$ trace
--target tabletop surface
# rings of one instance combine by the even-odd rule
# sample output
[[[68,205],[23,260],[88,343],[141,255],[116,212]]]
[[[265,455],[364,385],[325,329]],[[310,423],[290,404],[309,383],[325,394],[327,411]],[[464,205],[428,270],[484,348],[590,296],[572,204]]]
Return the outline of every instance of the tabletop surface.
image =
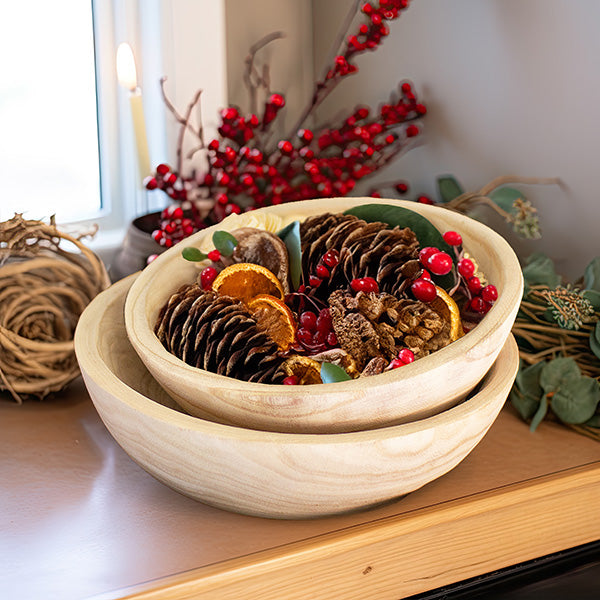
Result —
[[[600,461],[600,444],[554,423],[544,423],[532,434],[507,405],[476,449],[450,473],[405,497],[368,511],[307,521],[271,520],[235,514],[212,508],[176,493],[147,474],[115,443],[98,416],[80,379],[59,396],[42,402],[30,401],[17,406],[7,394],[0,393],[0,539],[0,597],[14,600],[35,598],[69,600],[96,597],[120,597],[118,590],[155,581],[209,565],[214,565],[335,532],[342,532],[367,523],[375,524],[428,507],[442,506],[447,503]]]

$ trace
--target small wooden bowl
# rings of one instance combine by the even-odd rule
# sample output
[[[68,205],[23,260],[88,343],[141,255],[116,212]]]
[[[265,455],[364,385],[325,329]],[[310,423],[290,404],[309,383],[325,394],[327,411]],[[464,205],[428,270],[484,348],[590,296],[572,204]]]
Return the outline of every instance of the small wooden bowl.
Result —
[[[153,332],[159,310],[173,292],[183,284],[194,281],[198,272],[196,266],[181,257],[181,247],[175,247],[163,254],[141,273],[128,294],[125,307],[126,330],[132,345],[150,372],[171,397],[190,414],[218,422],[271,431],[303,433],[323,433],[355,431],[402,423],[430,416],[457,404],[472,390],[492,365],[510,333],[521,300],[523,285],[522,272],[516,255],[504,239],[485,225],[459,214],[442,208],[415,203],[367,198],[335,198],[292,203],[264,209],[283,218],[342,211],[364,203],[398,204],[422,214],[442,231],[455,230],[462,235],[465,247],[476,259],[481,269],[498,288],[499,298],[490,311],[474,330],[445,348],[404,367],[375,376],[336,384],[304,386],[290,386],[249,383],[218,375],[188,365],[164,349]],[[210,240],[214,231],[227,227],[227,222],[190,236],[183,244],[200,246]]]
[[[81,317],[75,334],[75,349],[84,380],[98,413],[117,442],[135,461],[158,480],[187,496],[223,509],[269,518],[306,518],[345,512],[374,505],[406,494],[445,474],[463,460],[482,438],[497,416],[508,394],[518,367],[518,349],[511,335],[507,340],[494,365],[483,379],[476,393],[460,405],[427,419],[396,426],[361,432],[317,435],[264,432],[214,423],[179,412],[176,405],[146,370],[127,340],[123,320],[123,306],[126,293],[135,275],[115,284],[92,301]]]

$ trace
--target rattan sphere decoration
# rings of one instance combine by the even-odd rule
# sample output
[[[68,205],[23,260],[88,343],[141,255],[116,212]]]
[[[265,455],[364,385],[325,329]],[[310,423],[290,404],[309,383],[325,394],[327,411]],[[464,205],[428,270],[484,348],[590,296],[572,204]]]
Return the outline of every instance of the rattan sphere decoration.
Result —
[[[111,284],[102,261],[78,239],[60,231],[51,217],[49,223],[24,219],[20,213],[11,219],[0,223],[0,390],[7,391],[20,404],[26,396],[42,398],[65,387],[80,374],[74,351],[73,335],[80,315],[92,299],[101,291]]]

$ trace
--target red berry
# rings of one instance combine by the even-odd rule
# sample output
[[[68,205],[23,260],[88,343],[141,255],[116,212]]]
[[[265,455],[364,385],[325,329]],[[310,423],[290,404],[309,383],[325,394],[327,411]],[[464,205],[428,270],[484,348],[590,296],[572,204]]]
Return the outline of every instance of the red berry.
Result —
[[[314,135],[312,131],[308,129],[300,129],[297,133],[298,137],[303,140],[303,141],[308,142],[312,141]]]
[[[430,198],[428,196],[422,195],[417,198],[417,202],[424,204],[430,205],[434,205],[434,201]]]
[[[451,271],[453,264],[452,258],[448,254],[444,252],[438,252],[429,257],[427,261],[427,266],[432,273],[436,275],[446,275]]]
[[[443,238],[446,243],[452,246],[458,246],[462,244],[462,237],[458,232],[454,231],[448,231],[443,234]]]
[[[475,270],[475,266],[471,259],[466,258],[462,258],[458,263],[458,273],[466,279],[468,279],[473,276]]]
[[[413,282],[411,286],[411,290],[416,299],[426,303],[432,302],[436,298],[437,294],[435,286],[432,282],[425,279],[418,279]]]
[[[299,319],[300,325],[305,329],[310,331],[314,331],[317,327],[317,317],[315,313],[311,311],[306,311],[301,313]]]
[[[371,292],[378,292],[379,290],[376,280],[370,277],[365,277],[363,278],[359,278],[352,280],[350,285],[353,290],[357,292],[361,291],[366,293]]]
[[[298,377],[294,375],[293,375],[285,377],[282,384],[287,385],[298,385],[299,381]]]
[[[468,288],[472,295],[478,295],[480,292],[482,287],[481,282],[479,278],[475,276],[471,276],[473,277],[468,278],[467,283]]]
[[[329,346],[333,347],[337,346],[338,343],[337,338],[334,332],[330,332],[327,336],[327,337],[326,341]]]
[[[484,301],[492,303],[492,302],[496,301],[498,297],[498,293],[497,288],[493,285],[489,284],[484,287],[481,291],[481,296]]]
[[[430,273],[425,269],[423,269],[421,274],[419,277],[419,279],[430,281],[432,280]]]
[[[317,330],[327,333],[331,331],[332,327],[332,319],[328,309],[324,309],[320,314],[316,322],[316,326]]]
[[[160,242],[160,241],[164,236],[164,234],[162,230],[156,230],[152,232],[152,237],[156,242]]]
[[[482,297],[476,295],[471,301],[469,305],[470,309],[474,312],[478,313],[483,314],[487,313],[491,308],[491,304],[483,299]]]
[[[293,146],[291,142],[287,140],[281,140],[278,144],[278,148],[285,154],[291,154],[292,150],[293,150]]]
[[[394,369],[401,367],[406,365],[406,363],[402,361],[402,360],[398,358],[394,358],[389,364],[389,368]]]
[[[170,185],[173,185],[177,180],[177,176],[176,174],[171,172],[171,173],[166,174],[164,177],[165,182]]]
[[[404,182],[398,182],[395,187],[398,192],[398,193],[403,194],[407,192],[409,188],[408,184]]]
[[[324,254],[322,258],[322,262],[328,267],[332,268],[336,266],[339,262],[339,252],[334,249],[330,249]]]
[[[201,283],[201,287],[206,290],[210,289],[217,275],[217,271],[214,267],[210,267],[210,266],[203,269],[200,277]]]
[[[312,343],[312,334],[310,330],[303,328],[298,329],[298,330],[296,335],[299,342],[303,344],[308,345]]]
[[[425,247],[420,250],[419,255],[419,259],[422,265],[426,265],[429,258],[434,254],[435,254],[441,251],[437,248],[433,247]]]
[[[398,359],[399,359],[406,364],[413,362],[414,362],[415,358],[414,354],[411,350],[407,348],[404,348],[399,351],[398,355]]]
[[[182,208],[178,206],[174,208],[171,214],[172,218],[176,219],[180,219],[184,217],[184,212]]]
[[[156,171],[159,175],[163,176],[170,172],[170,166],[166,164],[162,163],[157,166]]]
[[[229,198],[228,198],[227,194],[223,193],[218,193],[216,197],[216,201],[220,204],[225,205],[229,202]]]
[[[326,266],[322,265],[318,265],[316,268],[316,274],[319,278],[324,279],[325,279],[329,278],[330,274],[330,273]]]
[[[311,275],[310,277],[309,275],[309,286],[317,288],[322,282],[323,281],[319,278],[315,276]]]
[[[419,133],[419,129],[416,125],[412,124],[406,128],[406,136],[410,138],[410,137],[414,137],[418,135]]]
[[[155,177],[149,176],[144,179],[143,184],[145,188],[149,190],[153,190],[157,188],[158,187],[158,183]]]
[[[327,332],[321,330],[317,330],[313,335],[313,344],[316,345],[321,345],[325,343],[327,338]]]
[[[269,99],[269,103],[277,107],[277,108],[281,108],[285,105],[285,101],[284,97],[280,94],[275,93],[271,95]]]
[[[211,251],[207,254],[207,256],[211,261],[216,262],[220,260],[221,256],[220,252],[216,249]]]

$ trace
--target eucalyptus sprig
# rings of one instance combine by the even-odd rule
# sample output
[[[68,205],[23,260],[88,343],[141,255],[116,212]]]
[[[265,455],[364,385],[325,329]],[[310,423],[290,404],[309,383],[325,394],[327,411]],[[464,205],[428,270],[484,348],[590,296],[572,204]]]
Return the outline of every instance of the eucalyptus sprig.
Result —
[[[524,296],[512,331],[519,345],[521,365],[510,396],[511,401],[523,419],[530,421],[532,431],[546,418],[556,418],[581,433],[600,441],[600,257],[595,258],[588,265],[578,287],[563,283],[552,262],[547,256],[538,253],[531,256],[523,268],[525,283]]]

